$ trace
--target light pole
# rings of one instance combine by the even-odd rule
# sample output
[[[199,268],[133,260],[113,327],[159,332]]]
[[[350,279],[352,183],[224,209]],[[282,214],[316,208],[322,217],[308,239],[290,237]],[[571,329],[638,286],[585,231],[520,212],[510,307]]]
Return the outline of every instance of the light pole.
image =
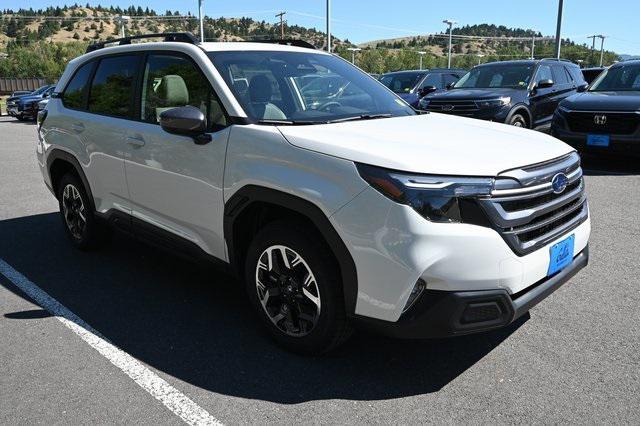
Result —
[[[330,10],[331,12],[330,5],[330,0],[326,0],[326,22],[327,50],[329,53],[332,51],[331,42],[331,37],[330,18]]]
[[[556,58],[560,60],[561,42],[561,30],[562,22],[563,4],[563,0],[559,0],[558,13],[557,19],[556,42],[555,50]]]
[[[476,55],[478,58],[478,66],[481,62],[481,59],[486,56],[483,54],[478,54]]]
[[[451,64],[452,46],[452,29],[453,25],[457,24],[457,22],[449,19],[446,19],[442,21],[449,26],[449,36],[448,57],[448,68],[451,68]]]
[[[592,64],[593,64],[593,58],[595,47],[595,41],[598,36],[597,35],[593,35],[586,38],[592,38],[592,45],[590,55],[590,59],[589,63]]]
[[[420,60],[419,65],[419,69],[422,70],[423,68],[423,56],[427,53],[424,51],[419,51],[417,52],[419,55]]]
[[[531,53],[531,60],[535,59],[534,58],[535,42],[535,35],[532,36]]]
[[[600,67],[604,66],[603,65],[604,53],[604,39],[607,37],[603,35],[598,35],[598,36],[601,40],[601,44],[600,61]]]
[[[121,27],[121,37],[124,38],[126,37],[125,28],[125,24],[130,18],[131,17],[124,15],[122,15],[115,18],[115,21],[119,23]]]
[[[351,52],[351,60],[352,64],[355,64],[355,53],[362,50],[361,48],[351,47],[346,49]]]
[[[200,37],[200,41],[203,42],[205,41],[204,36],[204,25],[203,18],[204,20],[203,11],[203,0],[198,0],[198,9],[199,19]]]

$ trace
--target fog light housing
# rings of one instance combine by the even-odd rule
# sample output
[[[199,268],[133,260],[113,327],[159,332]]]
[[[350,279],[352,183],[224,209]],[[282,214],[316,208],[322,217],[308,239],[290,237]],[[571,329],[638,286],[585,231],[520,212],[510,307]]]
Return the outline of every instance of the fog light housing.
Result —
[[[502,316],[503,313],[501,308],[497,302],[491,301],[492,302],[472,303],[467,305],[462,315],[460,323],[464,324],[481,323],[499,320]]]
[[[403,313],[410,309],[413,304],[415,303],[426,288],[426,283],[422,279],[418,279],[414,286],[402,312]]]

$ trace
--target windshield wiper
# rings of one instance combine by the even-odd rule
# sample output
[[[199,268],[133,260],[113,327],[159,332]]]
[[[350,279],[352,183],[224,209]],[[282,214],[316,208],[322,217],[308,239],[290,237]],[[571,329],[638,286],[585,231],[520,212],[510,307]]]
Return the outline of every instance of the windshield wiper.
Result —
[[[379,114],[364,114],[355,116],[351,116],[342,118],[334,119],[326,121],[327,124],[334,123],[345,122],[349,121],[362,120],[366,120],[382,118],[389,118],[393,116],[392,114],[388,113],[383,113]]]
[[[258,124],[282,125],[304,125],[319,124],[323,124],[327,122],[323,121],[311,121],[291,120],[269,119],[262,119],[257,121]]]

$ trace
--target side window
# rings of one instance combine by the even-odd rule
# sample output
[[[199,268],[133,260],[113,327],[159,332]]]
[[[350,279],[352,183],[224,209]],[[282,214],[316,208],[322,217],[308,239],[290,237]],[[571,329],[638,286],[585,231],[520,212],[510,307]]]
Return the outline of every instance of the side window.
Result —
[[[106,57],[100,60],[93,80],[91,86],[89,100],[89,111],[96,113],[119,117],[131,117],[131,107],[134,90],[135,78],[138,68],[139,56],[135,55]]]
[[[213,92],[208,81],[194,63],[185,57],[168,54],[150,54],[145,67],[142,90],[141,119],[151,123],[158,123],[161,112],[171,108],[190,105],[200,109],[206,115],[209,126],[227,126],[227,120],[220,102]]]
[[[567,76],[564,66],[560,65],[553,65],[552,68],[553,79],[555,84],[562,85],[566,85],[570,83],[570,81]]]
[[[453,74],[444,74],[444,81],[445,87],[450,84],[456,83],[459,79],[461,76]]]
[[[85,109],[84,99],[85,101],[85,91],[95,62],[91,62],[81,66],[75,73],[74,75],[67,85],[62,96],[62,102],[65,107],[73,109]]]
[[[443,87],[442,84],[442,78],[440,73],[431,73],[426,76],[426,77],[423,81],[420,87],[421,89],[428,86],[433,86],[439,89]]]
[[[537,71],[536,79],[536,83],[545,80],[550,79],[548,80],[553,80],[553,76],[551,70],[551,68],[547,65],[540,65]]]

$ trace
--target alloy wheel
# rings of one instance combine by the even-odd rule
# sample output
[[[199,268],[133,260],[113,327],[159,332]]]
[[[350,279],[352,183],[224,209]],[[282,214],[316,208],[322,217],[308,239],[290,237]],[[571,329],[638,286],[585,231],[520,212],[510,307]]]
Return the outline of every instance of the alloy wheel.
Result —
[[[264,250],[260,256],[256,265],[255,278],[257,295],[263,309],[273,324],[280,330],[290,336],[301,337],[307,335],[315,328],[321,311],[321,299],[319,289],[314,275],[310,267],[300,254],[288,247],[281,245],[273,245]]]
[[[85,211],[85,207],[79,191],[73,184],[67,184],[63,190],[62,201],[63,214],[66,225],[73,237],[79,240],[82,239],[87,225]]]

